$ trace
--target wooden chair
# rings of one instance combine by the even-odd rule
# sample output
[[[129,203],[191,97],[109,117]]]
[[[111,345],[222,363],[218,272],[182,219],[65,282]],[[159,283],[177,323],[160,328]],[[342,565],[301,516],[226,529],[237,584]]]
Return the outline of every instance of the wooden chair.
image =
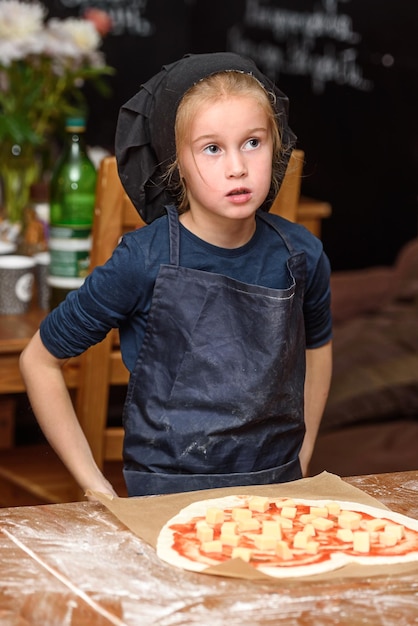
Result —
[[[300,150],[293,150],[288,164],[283,182],[270,210],[270,213],[278,214],[287,219],[294,222],[298,221],[298,210],[300,197],[302,176],[304,163],[304,151]]]
[[[112,331],[102,342],[91,348],[78,358],[77,386],[73,395],[77,414],[97,462],[122,496],[125,492],[122,471],[122,449],[123,431],[121,427],[107,428],[109,390],[111,385],[128,385],[128,372],[122,362],[117,331]],[[84,496],[72,477],[48,444],[35,444],[31,446],[18,446],[10,450],[0,452],[0,504],[15,505],[26,505],[83,500]],[[123,233],[145,225],[124,191],[119,179],[115,157],[106,157],[101,164],[98,174],[90,265],[91,269],[103,263],[109,258]]]
[[[121,359],[118,332],[112,330],[102,342],[90,348],[79,359],[78,384],[75,391],[74,401],[77,414],[98,465],[112,482],[120,495],[126,495],[122,476],[122,454],[123,430],[121,426],[108,426],[109,391],[112,386],[126,386],[128,382],[128,372]],[[15,448],[0,454],[0,505],[5,502],[9,505],[36,504],[84,500],[84,495],[56,455],[48,445],[39,444],[29,447]],[[101,163],[98,174],[96,203],[92,238],[91,269],[104,263],[111,255],[123,233],[145,225],[125,193],[119,179],[115,157],[106,157]],[[300,191],[300,182],[303,164],[303,152],[295,151],[292,155],[283,184],[272,209],[295,221]]]
[[[99,344],[89,349],[82,355],[79,387],[76,400],[76,411],[97,463],[102,469],[105,461],[120,461],[122,457],[123,433],[122,427],[107,427],[110,386],[115,385],[124,386],[128,384],[128,372],[122,361],[119,345],[118,333],[115,329]],[[123,189],[119,179],[115,157],[106,157],[101,164],[98,177],[96,205],[92,238],[93,242],[90,265],[91,269],[106,262],[111,255],[122,234],[145,225]]]

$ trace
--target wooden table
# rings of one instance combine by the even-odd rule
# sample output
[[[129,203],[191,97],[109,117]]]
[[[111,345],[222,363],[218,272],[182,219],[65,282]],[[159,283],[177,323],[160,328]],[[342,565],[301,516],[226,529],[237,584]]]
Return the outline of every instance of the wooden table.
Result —
[[[131,626],[197,624],[203,626],[277,624],[289,626],[325,626],[335,624],[346,626],[412,626],[418,623],[418,586],[416,575],[376,576],[352,580],[336,572],[334,577],[325,581],[288,580],[255,582],[184,572],[161,562],[151,547],[133,534],[99,503],[77,503],[0,509],[0,622],[2,626],[17,626],[30,625],[106,626],[110,624]],[[347,478],[347,482],[375,497],[395,511],[418,518],[418,471]]]
[[[26,391],[20,375],[18,363],[20,354],[39,327],[40,323],[47,313],[34,305],[27,313],[16,315],[0,315],[0,394],[7,394],[20,393]],[[71,388],[75,387],[77,383],[77,364],[75,358],[66,368],[66,378],[68,386]]]

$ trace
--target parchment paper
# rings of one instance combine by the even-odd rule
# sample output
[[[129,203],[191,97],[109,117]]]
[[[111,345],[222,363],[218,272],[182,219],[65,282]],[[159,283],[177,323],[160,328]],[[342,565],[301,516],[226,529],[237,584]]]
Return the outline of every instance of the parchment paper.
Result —
[[[350,485],[334,474],[323,472],[316,476],[287,483],[225,488],[166,495],[151,496],[136,498],[113,498],[99,492],[91,492],[99,501],[136,535],[155,548],[160,530],[168,520],[175,516],[183,508],[196,501],[236,494],[313,499],[333,499],[364,504],[385,510],[389,508],[359,489]],[[298,577],[299,581],[307,578],[318,580],[338,576],[349,576],[362,577],[376,575],[394,575],[398,573],[418,572],[418,561],[417,563],[367,566],[350,564],[332,572],[306,577]],[[236,578],[278,580],[260,572],[240,559],[235,559],[207,569],[203,573]]]

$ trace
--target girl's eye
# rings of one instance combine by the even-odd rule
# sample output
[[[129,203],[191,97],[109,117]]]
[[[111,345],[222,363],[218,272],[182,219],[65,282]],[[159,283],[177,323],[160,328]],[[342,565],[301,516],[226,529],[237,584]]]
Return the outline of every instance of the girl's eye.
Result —
[[[219,152],[219,148],[216,144],[212,144],[208,146],[202,151],[205,153],[212,154],[216,154]]]
[[[256,138],[252,138],[246,142],[245,147],[247,149],[252,150],[256,148],[260,145],[260,140]]]

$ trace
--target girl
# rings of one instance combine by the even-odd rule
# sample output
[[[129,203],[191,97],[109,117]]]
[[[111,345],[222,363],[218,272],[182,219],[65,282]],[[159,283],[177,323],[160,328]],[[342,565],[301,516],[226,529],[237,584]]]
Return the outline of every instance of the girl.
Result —
[[[123,359],[131,374],[124,412],[124,473],[129,495],[159,494],[218,487],[291,481],[306,475],[330,383],[331,363],[330,267],[319,240],[302,227],[267,212],[280,185],[295,138],[287,123],[287,98],[247,59],[231,53],[190,55],[162,69],[121,110],[116,137],[116,149],[121,181],[148,226],[126,235],[109,261],[91,273],[81,288],[50,314],[21,356],[21,369],[35,413],[43,432],[83,489],[115,494],[112,487],[97,468],[77,420],[61,374],[62,363],[102,339],[112,327],[119,327]]]

